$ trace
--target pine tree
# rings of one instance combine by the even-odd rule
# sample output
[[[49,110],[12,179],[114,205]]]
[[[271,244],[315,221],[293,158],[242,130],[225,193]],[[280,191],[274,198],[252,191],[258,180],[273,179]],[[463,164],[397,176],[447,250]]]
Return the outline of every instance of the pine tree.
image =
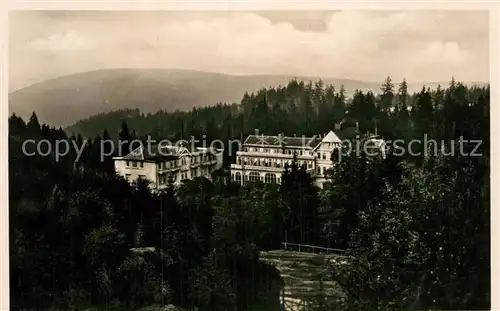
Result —
[[[26,125],[23,119],[19,117],[14,113],[13,114],[9,119],[9,135],[13,135],[18,136],[24,135],[24,134],[26,130]]]
[[[282,176],[282,181],[280,191],[282,197],[281,201],[281,208],[284,209],[285,221],[284,220],[285,236],[288,242],[308,244],[313,244],[319,240],[319,226],[317,222],[318,204],[317,189],[313,184],[311,176],[307,172],[305,165],[299,166],[297,162],[297,157],[295,153],[291,166],[286,163],[284,172]]]
[[[124,156],[131,152],[130,148],[130,144],[132,140],[132,136],[129,130],[127,123],[123,120],[121,124],[121,129],[119,133],[119,142],[118,144],[119,148],[118,152],[118,156]]]
[[[385,114],[389,111],[389,109],[392,105],[392,103],[394,95],[394,83],[393,85],[392,80],[388,75],[385,80],[381,87],[382,94],[381,95],[379,105],[381,111]]]
[[[403,79],[399,86],[398,95],[398,100],[397,105],[396,107],[398,112],[405,112],[407,111],[408,93],[408,87],[407,83],[405,79]]]
[[[39,136],[41,128],[39,123],[38,118],[35,112],[33,112],[27,124],[27,129],[29,134],[35,136]]]

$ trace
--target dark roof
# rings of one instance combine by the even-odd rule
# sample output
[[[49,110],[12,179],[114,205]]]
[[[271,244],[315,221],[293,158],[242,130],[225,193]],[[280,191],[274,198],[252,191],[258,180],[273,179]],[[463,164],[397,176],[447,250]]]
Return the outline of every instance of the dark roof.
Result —
[[[155,161],[159,160],[164,161],[169,161],[178,159],[180,157],[177,155],[146,155],[145,158],[145,160],[150,160]]]
[[[162,144],[152,144],[148,151],[148,146],[138,147],[134,151],[123,157],[124,160],[130,160],[153,161],[168,161],[178,159],[180,155],[179,152],[179,146]],[[188,144],[182,146],[190,152],[195,152],[199,151],[193,146]],[[213,150],[209,148],[204,152],[215,155],[217,153]]]
[[[143,148],[139,147],[132,152],[122,158],[128,160],[144,160],[155,161],[160,160],[165,161],[174,160],[179,157],[174,148],[170,148],[173,150],[168,150],[169,148],[163,148],[166,146],[161,146],[161,147],[157,144],[153,144],[149,149],[146,147]]]
[[[190,152],[194,152],[196,151],[196,147],[191,144],[187,143],[182,143],[184,144],[178,143],[180,144],[153,144],[151,148],[151,149],[155,151],[159,151],[161,148],[161,152],[165,154],[172,153],[177,153],[181,147],[186,149]]]
[[[142,155],[138,154],[130,153],[128,154],[122,158],[125,160],[143,160]]]
[[[267,146],[278,146],[282,145],[288,147],[309,147],[314,148],[321,143],[322,139],[315,137],[297,137],[277,136],[253,135],[249,135],[243,144],[249,144]]]

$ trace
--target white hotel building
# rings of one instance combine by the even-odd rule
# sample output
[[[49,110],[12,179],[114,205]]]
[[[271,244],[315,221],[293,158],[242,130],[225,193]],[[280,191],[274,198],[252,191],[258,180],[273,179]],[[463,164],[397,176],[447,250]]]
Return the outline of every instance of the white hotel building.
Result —
[[[236,163],[231,165],[231,177],[233,181],[243,184],[248,181],[261,181],[267,183],[281,183],[281,176],[284,170],[285,163],[291,164],[296,153],[299,166],[305,165],[307,170],[314,179],[315,184],[319,187],[323,188],[323,183],[326,182],[326,174],[327,170],[333,167],[332,154],[336,148],[341,146],[342,142],[335,133],[331,131],[323,137],[319,136],[306,137],[267,136],[259,134],[257,129],[254,135],[249,135],[242,145],[242,151],[238,151],[236,157]]]
[[[140,178],[147,179],[150,183],[150,187],[154,190],[159,190],[165,188],[169,182],[179,186],[182,181],[202,176],[211,179],[211,173],[221,168],[223,159],[223,149],[205,148],[198,147],[194,148],[189,148],[182,146],[160,146],[156,144],[149,148],[142,146],[137,148],[126,156],[113,158],[115,170],[117,174],[123,177],[131,183]]]

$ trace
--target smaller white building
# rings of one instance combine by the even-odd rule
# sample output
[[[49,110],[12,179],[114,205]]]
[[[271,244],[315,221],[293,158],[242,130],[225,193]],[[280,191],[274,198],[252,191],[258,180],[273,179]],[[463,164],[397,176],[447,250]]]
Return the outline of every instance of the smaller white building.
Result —
[[[203,176],[211,180],[211,173],[222,168],[223,156],[223,149],[207,148],[197,147],[190,149],[181,145],[179,146],[161,146],[157,144],[147,147],[141,146],[125,156],[113,158],[116,173],[124,178],[131,183],[141,178],[149,181],[151,190],[160,190],[166,187],[170,183],[178,185],[183,181]]]

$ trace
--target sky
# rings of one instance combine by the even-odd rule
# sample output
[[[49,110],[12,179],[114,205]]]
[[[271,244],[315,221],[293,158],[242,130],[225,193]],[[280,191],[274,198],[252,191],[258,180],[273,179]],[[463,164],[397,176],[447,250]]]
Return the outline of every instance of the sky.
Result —
[[[204,12],[182,11],[18,11],[9,13],[9,91],[52,78],[73,73],[110,68],[178,68],[234,74],[271,74],[299,76],[346,78],[380,82],[388,75],[398,82],[403,78],[413,82],[449,81],[452,76],[461,81],[489,81],[489,23],[487,11],[249,11]]]

